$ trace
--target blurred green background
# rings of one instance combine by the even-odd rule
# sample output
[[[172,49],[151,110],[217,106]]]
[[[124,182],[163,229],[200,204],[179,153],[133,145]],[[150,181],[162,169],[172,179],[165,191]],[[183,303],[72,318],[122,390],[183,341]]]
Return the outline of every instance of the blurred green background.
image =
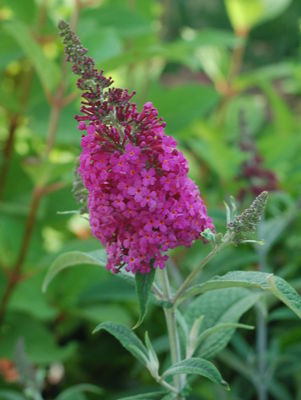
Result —
[[[56,278],[45,295],[40,290],[47,269],[58,254],[71,250],[88,251],[99,249],[100,245],[90,234],[88,221],[75,213],[65,213],[79,208],[72,196],[73,167],[80,152],[80,135],[73,117],[79,111],[80,99],[71,70],[63,61],[63,49],[57,33],[57,22],[62,18],[69,21],[100,68],[113,77],[117,86],[137,90],[135,100],[140,108],[145,101],[152,101],[167,124],[166,131],[176,138],[190,165],[190,175],[198,184],[217,229],[222,232],[225,228],[224,200],[233,195],[242,207],[251,202],[255,195],[266,189],[271,191],[265,219],[258,235],[265,238],[265,246],[259,250],[248,246],[227,250],[210,264],[200,280],[234,269],[259,270],[276,273],[287,279],[297,290],[301,289],[301,124],[301,0],[1,0],[0,5],[0,146],[0,400],[19,400],[24,398],[21,393],[29,380],[20,373],[20,357],[26,358],[38,372],[45,399],[53,399],[65,389],[80,383],[89,383],[102,387],[102,394],[85,393],[79,388],[61,398],[67,400],[112,399],[152,388],[152,379],[113,338],[106,334],[90,335],[96,323],[109,320],[133,326],[137,319],[138,309],[134,289],[107,272],[91,266],[82,266],[66,271]],[[236,332],[228,348],[217,354],[215,361],[233,389],[228,393],[201,379],[196,382],[191,400],[204,399],[246,400],[259,398],[260,358],[264,357],[266,390],[270,399],[301,400],[301,326],[290,311],[268,298],[262,306],[270,309],[266,324],[266,351],[262,354],[256,350],[256,332]],[[169,267],[175,281],[180,281],[205,255],[208,249],[198,242],[190,249],[178,249],[172,253]],[[154,305],[138,334],[148,329],[161,357],[167,353],[167,344],[163,315]],[[243,316],[243,322],[257,324],[254,309]],[[19,337],[24,339],[25,351],[20,348]]]

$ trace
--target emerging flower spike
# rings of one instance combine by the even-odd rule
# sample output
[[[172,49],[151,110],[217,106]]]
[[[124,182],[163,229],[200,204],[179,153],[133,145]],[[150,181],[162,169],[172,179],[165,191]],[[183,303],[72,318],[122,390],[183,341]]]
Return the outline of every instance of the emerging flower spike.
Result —
[[[188,164],[182,153],[176,148],[177,142],[171,137],[165,135],[164,130],[165,125],[150,101],[144,105],[142,111],[138,112],[136,105],[130,101],[134,94],[122,89],[112,88],[112,78],[105,78],[102,71],[98,72],[92,58],[86,56],[87,51],[65,22],[60,22],[59,29],[64,42],[66,57],[73,65],[73,72],[79,76],[77,84],[83,92],[82,99],[81,115],[75,117],[79,123],[78,129],[85,133],[82,137],[79,173],[89,193],[88,205],[92,232],[106,248],[108,257],[107,268],[117,273],[123,266],[128,271],[146,273],[150,271],[151,266],[164,268],[167,259],[166,250],[182,245],[190,247],[194,240],[201,238],[200,234],[207,228],[214,230],[211,218],[208,217],[206,208],[196,185],[188,176]]]
[[[263,216],[268,196],[268,192],[264,191],[253,201],[249,208],[246,209],[231,222],[228,225],[228,229],[233,235],[233,243],[237,244],[247,239],[249,234],[255,232],[258,224]]]

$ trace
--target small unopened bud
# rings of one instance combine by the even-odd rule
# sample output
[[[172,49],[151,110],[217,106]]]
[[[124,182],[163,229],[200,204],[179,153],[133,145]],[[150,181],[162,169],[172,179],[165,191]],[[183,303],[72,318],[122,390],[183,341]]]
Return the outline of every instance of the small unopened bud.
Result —
[[[250,207],[245,210],[240,214],[231,222],[227,226],[229,231],[232,235],[232,239],[235,244],[245,241],[248,237],[250,233],[255,233],[257,226],[261,219],[267,202],[268,192],[264,191],[254,200]]]

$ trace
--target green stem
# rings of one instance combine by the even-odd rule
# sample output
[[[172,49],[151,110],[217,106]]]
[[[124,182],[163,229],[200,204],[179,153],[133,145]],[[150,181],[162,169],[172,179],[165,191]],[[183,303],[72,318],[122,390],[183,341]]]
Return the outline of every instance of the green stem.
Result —
[[[263,313],[261,309],[257,308],[256,317],[256,323],[257,327],[256,334],[256,346],[258,361],[258,371],[260,379],[257,386],[257,390],[258,400],[267,400],[268,398],[267,388],[265,382],[266,372],[267,368],[266,361],[267,337],[267,325],[266,318]]]
[[[161,377],[158,377],[158,379],[156,379],[159,384],[169,390],[170,392],[178,394],[178,390],[167,382]]]
[[[208,255],[203,259],[201,263],[197,268],[193,269],[186,279],[180,287],[174,296],[172,300],[174,304],[175,304],[180,297],[194,279],[217,253],[219,252],[231,242],[231,237],[226,234],[222,242],[216,245]]]
[[[257,387],[257,392],[258,400],[268,400],[268,392],[266,383],[267,367],[267,350],[268,342],[267,344],[268,330],[266,316],[263,309],[257,306],[256,315],[256,340],[257,362],[259,381]],[[259,259],[259,271],[264,272],[268,271],[267,265],[266,254],[264,248],[260,247],[257,251]],[[262,305],[265,307],[265,304]]]
[[[167,326],[169,341],[171,360],[172,364],[175,364],[181,361],[181,351],[180,346],[179,335],[176,322],[175,314],[175,310],[174,306],[170,308],[164,308],[164,312]],[[167,271],[168,270],[164,269],[158,271],[158,275],[161,283],[162,289],[166,301],[171,301],[172,297]],[[174,384],[180,393],[185,383],[183,380],[183,376],[177,374],[174,378]],[[178,395],[177,400],[185,400],[185,398],[179,394]]]

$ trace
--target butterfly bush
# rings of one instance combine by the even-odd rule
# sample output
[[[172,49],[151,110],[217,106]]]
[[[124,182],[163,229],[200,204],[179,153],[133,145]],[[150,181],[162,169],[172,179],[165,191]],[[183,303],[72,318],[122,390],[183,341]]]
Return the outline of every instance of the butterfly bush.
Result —
[[[83,134],[81,142],[82,150],[78,171],[89,194],[88,204],[90,223],[93,235],[106,247],[108,259],[106,268],[117,273],[123,266],[127,271],[147,273],[154,267],[164,268],[168,258],[166,251],[179,246],[191,246],[194,241],[201,238],[201,233],[208,228],[214,232],[214,227],[196,185],[188,176],[188,164],[181,151],[177,150],[177,141],[164,133],[165,123],[158,116],[158,112],[150,102],[146,103],[140,112],[131,100],[134,94],[122,89],[112,87],[113,79],[104,77],[103,72],[96,69],[93,59],[85,55],[87,51],[66,23],[61,22],[59,26],[64,41],[67,60],[73,64],[73,72],[80,76],[77,82],[78,87],[83,91],[81,113],[75,117],[79,123],[78,128]]]

